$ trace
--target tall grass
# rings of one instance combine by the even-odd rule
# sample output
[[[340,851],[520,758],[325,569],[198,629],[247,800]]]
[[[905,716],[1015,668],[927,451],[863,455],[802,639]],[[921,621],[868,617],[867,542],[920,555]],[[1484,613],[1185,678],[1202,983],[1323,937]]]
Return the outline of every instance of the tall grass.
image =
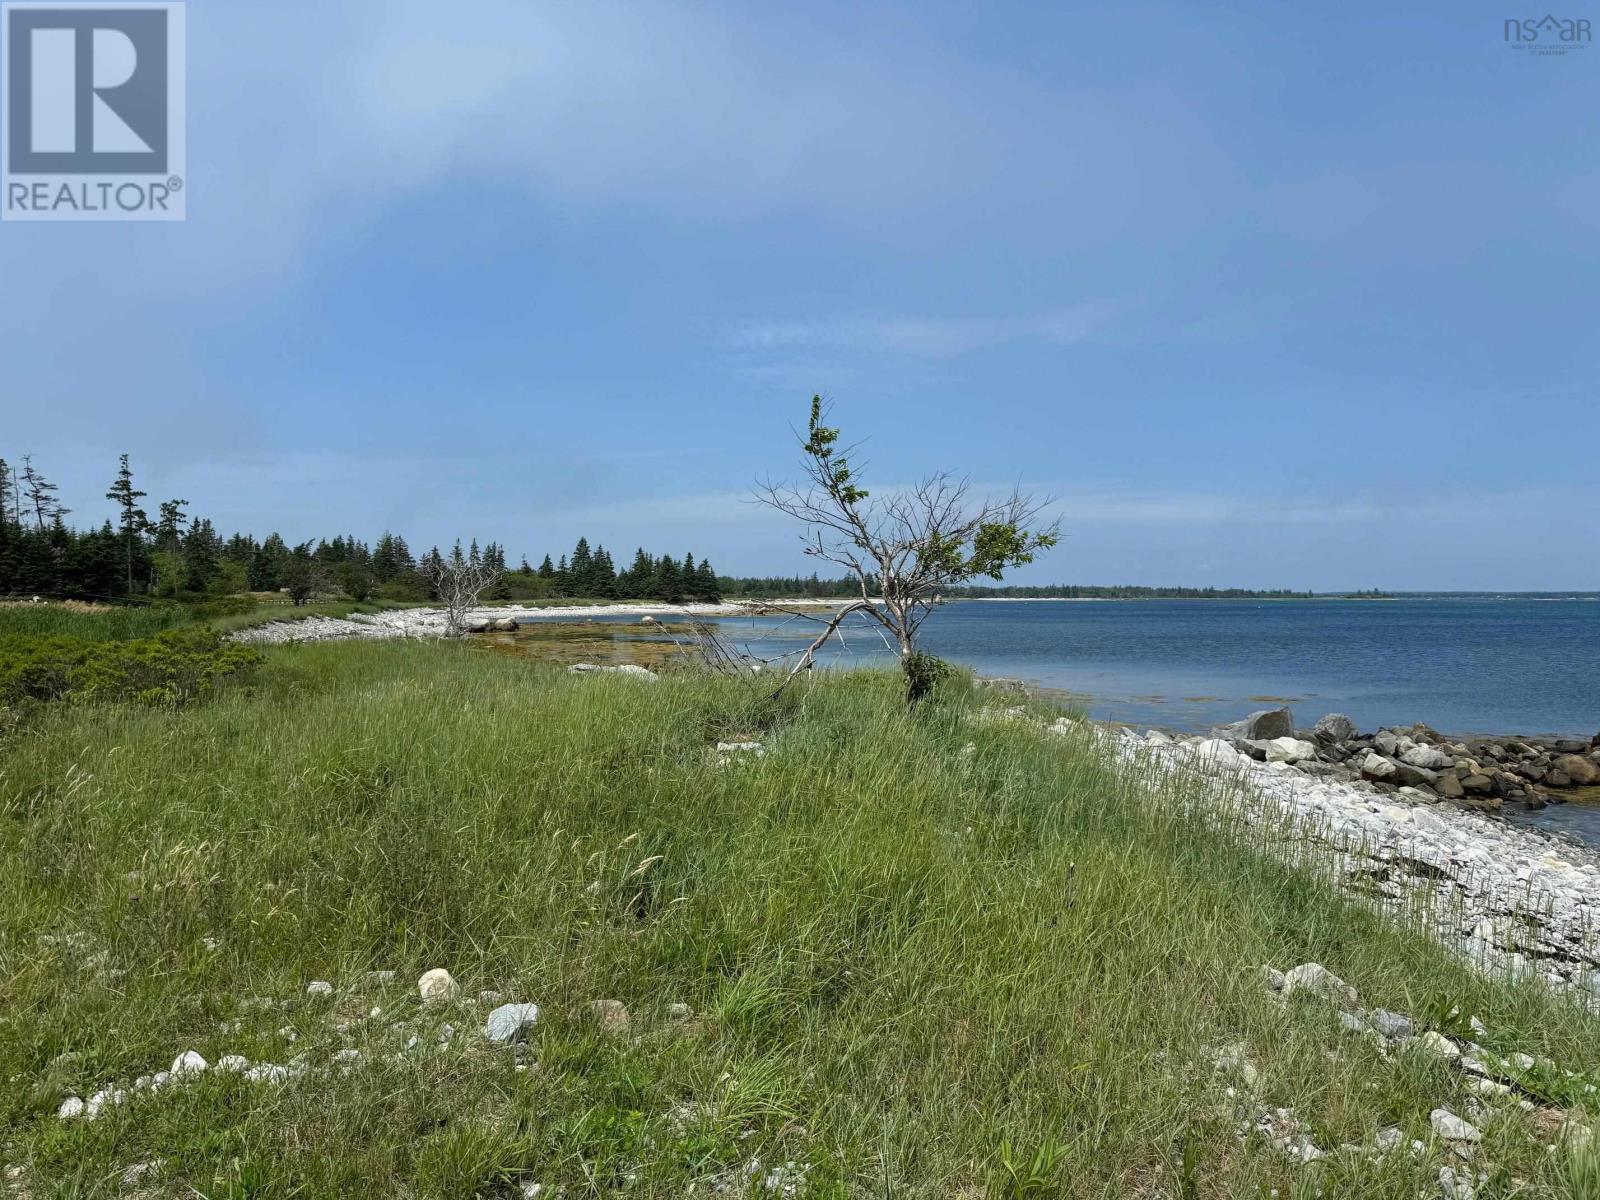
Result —
[[[153,1195],[506,1197],[527,1181],[582,1194],[667,1196],[761,1187],[775,1167],[798,1195],[953,1196],[1414,1196],[1437,1188],[1437,1158],[1340,1156],[1302,1167],[1240,1129],[1214,1068],[1215,1046],[1241,1042],[1260,1071],[1264,1102],[1292,1108],[1327,1148],[1395,1123],[1426,1142],[1431,1108],[1466,1110],[1461,1078],[1418,1051],[1384,1056],[1318,1004],[1280,1004],[1262,987],[1260,965],[1323,961],[1375,1003],[1406,1011],[1442,990],[1517,1045],[1577,1067],[1596,1061],[1600,1023],[1535,988],[1478,977],[1443,951],[1252,848],[1247,827],[1186,817],[1177,781],[1111,770],[1088,741],[1047,737],[1018,722],[972,720],[981,697],[955,682],[913,714],[899,704],[899,679],[866,671],[827,679],[773,702],[725,682],[584,677],[455,647],[366,643],[275,650],[262,685],[183,712],[120,707],[59,712],[0,748],[0,1076],[0,1158],[23,1165],[38,1194],[113,1194],[126,1166],[153,1161]],[[59,1099],[130,1081],[189,1049],[308,1066],[281,1087],[216,1074],[110,1109],[94,1123],[56,1119]],[[1570,1195],[1565,1162],[1530,1138],[1528,1116],[1509,1104],[1486,1118],[1482,1159],[1533,1196]],[[543,1007],[524,1059],[482,1041],[485,988]],[[409,998],[418,973],[442,965],[460,980],[460,1000],[426,1007]],[[633,1014],[626,1036],[607,1036],[586,1017],[595,999],[619,999]],[[762,740],[766,755],[721,763],[716,742]],[[336,985],[329,1002],[304,996],[312,979]]]
[[[146,637],[191,623],[194,619],[189,609],[176,605],[109,607],[50,603],[34,604],[0,603],[0,637],[13,634],[47,636],[64,635],[97,641],[124,641]]]

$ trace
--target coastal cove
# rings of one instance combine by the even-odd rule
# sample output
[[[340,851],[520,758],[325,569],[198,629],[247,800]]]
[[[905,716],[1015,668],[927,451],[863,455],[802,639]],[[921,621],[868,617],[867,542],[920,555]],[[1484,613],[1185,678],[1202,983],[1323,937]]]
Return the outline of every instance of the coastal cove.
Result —
[[[1289,704],[1310,721],[1325,711],[1344,712],[1363,730],[1421,721],[1449,733],[1590,736],[1600,727],[1600,601],[1428,596],[1390,600],[958,601],[943,605],[928,619],[923,636],[927,650],[987,676],[1012,677],[1063,693],[1096,719],[1196,733],[1237,719],[1252,709]],[[713,617],[721,635],[766,658],[810,637],[807,624],[770,617]],[[881,641],[864,627],[823,655],[830,665],[882,662],[887,656]]]

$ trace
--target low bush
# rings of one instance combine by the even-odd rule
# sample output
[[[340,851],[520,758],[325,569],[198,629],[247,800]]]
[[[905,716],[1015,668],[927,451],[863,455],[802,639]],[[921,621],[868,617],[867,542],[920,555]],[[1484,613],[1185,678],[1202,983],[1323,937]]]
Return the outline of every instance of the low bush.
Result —
[[[247,595],[225,595],[209,598],[191,605],[190,611],[196,620],[210,620],[219,618],[244,616],[255,612],[261,605],[255,596]]]
[[[106,642],[65,635],[47,636],[12,635],[0,637],[0,705],[67,700],[134,700],[147,703],[180,704],[210,692],[221,679],[252,669],[262,658],[258,651],[224,641],[214,630],[188,629],[125,642]]]

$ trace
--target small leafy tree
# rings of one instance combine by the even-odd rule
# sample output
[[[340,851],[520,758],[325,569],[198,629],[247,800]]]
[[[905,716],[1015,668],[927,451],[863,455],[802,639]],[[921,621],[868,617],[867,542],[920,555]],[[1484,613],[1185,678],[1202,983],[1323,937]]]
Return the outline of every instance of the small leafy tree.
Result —
[[[288,593],[294,606],[303,606],[316,595],[329,591],[331,586],[326,569],[313,556],[310,541],[294,548],[283,561],[278,572],[279,585]]]
[[[898,648],[907,683],[908,701],[917,703],[941,674],[916,647],[917,633],[945,590],[981,576],[999,580],[1007,569],[1032,562],[1037,553],[1058,544],[1058,524],[1039,522],[1047,502],[1014,490],[1004,499],[973,501],[969,481],[946,472],[931,474],[907,490],[876,498],[864,488],[852,463],[855,447],[840,447],[838,429],[828,426],[822,399],[814,396],[802,452],[803,484],[761,484],[755,493],[759,501],[804,523],[805,553],[846,569],[859,587],[859,598],[836,613],[792,669],[789,677],[813,665],[816,652],[853,615],[862,614],[882,627]]]

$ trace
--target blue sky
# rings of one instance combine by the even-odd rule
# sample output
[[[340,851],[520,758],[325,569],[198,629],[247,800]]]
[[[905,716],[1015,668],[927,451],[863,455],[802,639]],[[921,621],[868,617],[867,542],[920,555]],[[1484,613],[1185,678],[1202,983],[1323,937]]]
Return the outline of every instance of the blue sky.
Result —
[[[849,435],[867,439],[872,482],[887,489],[934,468],[956,468],[984,487],[1024,486],[1059,497],[1063,545],[1017,581],[1471,589],[1600,588],[1600,45],[1562,58],[1530,58],[1503,45],[1504,3],[1381,5],[578,4],[195,0],[189,31],[189,221],[182,225],[0,225],[0,353],[5,357],[0,455],[31,451],[83,520],[110,514],[100,496],[124,450],[151,496],[183,495],[221,526],[302,537],[399,529],[417,545],[474,535],[536,558],[585,534],[627,554],[635,544],[708,554],[724,572],[808,570],[792,528],[747,502],[751,479],[791,468],[790,425],[821,390]]]

